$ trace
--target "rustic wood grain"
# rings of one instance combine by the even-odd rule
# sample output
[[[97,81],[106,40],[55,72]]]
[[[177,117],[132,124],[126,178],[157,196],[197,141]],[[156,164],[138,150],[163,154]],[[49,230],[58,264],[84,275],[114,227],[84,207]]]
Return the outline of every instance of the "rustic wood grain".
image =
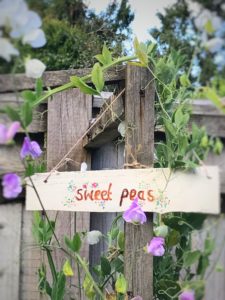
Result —
[[[43,74],[43,78],[44,86],[53,88],[64,84],[70,82],[70,76],[75,75],[80,77],[89,74],[91,71],[91,69],[72,69],[70,70],[48,71]],[[35,80],[31,78],[26,77],[25,74],[18,74],[14,75],[14,77],[10,74],[6,75],[0,75],[0,92],[2,93],[15,91],[15,87],[17,90],[34,89],[35,85]],[[111,82],[111,83],[119,81],[124,79],[124,68],[120,66],[120,67],[109,70],[105,73],[105,78],[106,82]]]
[[[48,170],[51,170],[71,148],[82,134],[87,130],[91,116],[92,100],[91,96],[82,94],[78,89],[74,89],[54,95],[53,100],[48,103],[48,123],[47,146],[47,160]],[[62,243],[63,241],[63,236],[66,235],[72,237],[76,232],[89,230],[89,213],[79,213],[59,212],[57,216],[56,231],[57,236]],[[75,170],[79,170],[81,162],[89,160],[87,152],[83,149],[82,142],[72,153],[68,158],[64,165],[59,169],[66,171]],[[57,263],[57,267],[61,268],[65,260],[65,256],[59,251],[54,258]],[[88,258],[89,253],[86,245],[81,253],[82,256]],[[77,275],[75,275],[75,280],[73,277],[70,283],[78,286]],[[74,292],[78,300],[79,294],[77,288]],[[51,212],[51,217],[55,216],[55,212]],[[77,274],[77,268],[74,273]]]
[[[119,123],[123,120],[124,120],[124,107],[123,100],[122,96],[116,100],[112,105],[110,104],[113,99],[112,97],[108,100],[104,102],[104,104],[101,109],[98,116],[95,117],[99,119],[99,115],[101,115],[108,107],[108,109],[105,114],[101,117],[94,127],[89,131],[86,137],[83,142],[83,146],[87,148],[96,148],[107,143],[108,142],[113,140],[119,136],[118,127]]]
[[[13,172],[20,173],[20,174],[24,171],[24,167],[20,159],[20,157],[19,155],[21,146],[20,145],[10,146],[0,145],[0,175],[7,173]]]
[[[21,232],[22,206],[21,202],[16,204],[7,204],[1,205],[0,210],[0,268],[0,298],[2,299],[19,300],[19,292],[20,258],[20,250]]]
[[[47,296],[41,296],[38,290],[38,276],[37,272],[41,264],[44,260],[43,252],[41,251],[34,238],[32,232],[33,217],[33,213],[26,211],[24,206],[23,210],[22,223],[21,253],[20,264],[21,264],[20,287],[20,295],[19,299],[26,300],[48,300]]]
[[[134,164],[139,163],[150,167],[153,163],[154,135],[154,106],[155,92],[153,82],[152,84],[148,84],[151,79],[152,79],[148,70],[133,66],[127,65],[126,74],[125,115],[125,119],[127,127],[125,145],[125,162],[128,164]],[[144,247],[151,238],[153,225],[152,218],[152,214],[148,214],[148,220],[144,225],[138,226],[126,223],[125,226],[125,275],[128,282],[128,288],[129,298],[139,295],[145,300],[153,300],[153,263],[152,256],[140,250]]]
[[[92,150],[92,170],[113,169],[118,169],[123,168],[124,160],[123,154],[124,152],[124,143],[117,144],[117,141],[112,141],[103,145],[98,149]],[[112,224],[113,219],[116,217],[116,213],[91,213],[91,219],[90,230],[98,230],[102,232],[102,233],[106,235],[110,228]],[[107,250],[107,245],[103,239],[99,243],[93,246],[90,246],[90,254],[89,258],[90,260],[90,265],[93,266],[100,263],[100,258],[101,254]]]

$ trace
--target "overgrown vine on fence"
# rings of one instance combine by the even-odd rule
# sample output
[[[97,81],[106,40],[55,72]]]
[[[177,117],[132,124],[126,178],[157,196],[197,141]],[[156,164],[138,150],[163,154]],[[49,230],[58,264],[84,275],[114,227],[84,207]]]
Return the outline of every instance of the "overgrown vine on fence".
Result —
[[[125,62],[147,68],[152,75],[155,82],[156,94],[156,131],[160,132],[160,137],[155,144],[155,167],[188,170],[194,172],[195,167],[202,165],[209,151],[220,154],[222,150],[222,142],[217,138],[210,138],[204,128],[199,128],[194,123],[190,129],[191,105],[191,99],[195,90],[188,77],[182,70],[185,58],[181,56],[179,52],[173,51],[165,57],[160,56],[154,44],[146,45],[135,39],[134,44],[135,55],[126,57],[114,58],[105,44],[101,53],[95,57],[97,61],[93,67],[91,73],[82,77],[72,76],[69,83],[48,91],[44,91],[42,79],[38,78],[36,82],[35,91],[22,91],[23,104],[15,108],[8,106],[3,110],[12,121],[20,123],[26,134],[25,140],[20,154],[25,167],[25,176],[28,176],[41,204],[41,200],[32,180],[31,175],[45,170],[43,163],[35,159],[41,155],[40,146],[29,138],[28,127],[32,121],[33,111],[35,107],[56,93],[72,88],[79,88],[82,92],[92,95],[100,95],[104,87],[104,74],[112,67]],[[40,248],[46,253],[52,279],[48,278],[44,262],[38,271],[40,292],[46,294],[53,300],[59,300],[64,299],[66,292],[66,276],[73,276],[73,269],[70,263],[71,259],[84,270],[85,276],[84,281],[77,287],[79,291],[83,289],[88,299],[127,299],[127,284],[123,269],[124,235],[120,228],[121,216],[116,218],[106,237],[96,231],[84,233],[77,232],[72,239],[65,235],[65,247],[62,246],[55,233],[55,221],[50,220],[42,204],[45,218],[36,212],[34,216],[33,233]],[[183,293],[189,293],[190,297],[195,294],[195,300],[201,300],[204,294],[204,276],[209,263],[209,258],[215,246],[208,234],[203,249],[192,249],[192,231],[201,229],[205,219],[204,215],[195,215],[180,213],[173,213],[156,216],[153,241],[156,248],[154,251],[151,243],[146,247],[146,251],[154,255],[154,299],[181,299]],[[92,268],[92,274],[87,263],[80,255],[80,250],[86,239],[91,244],[97,243],[100,238],[104,238],[108,244],[108,251],[101,256],[100,263]],[[52,253],[57,249],[63,251],[66,257],[64,265],[58,270],[54,261]],[[218,100],[209,88],[204,88],[212,100],[221,108]],[[130,210],[125,220],[133,220]],[[113,293],[106,292],[108,284],[112,287]],[[8,180],[5,176],[3,188],[7,187]],[[143,211],[140,218],[140,223],[145,221]],[[140,245],[141,252],[146,245]],[[18,186],[20,180],[16,178]]]

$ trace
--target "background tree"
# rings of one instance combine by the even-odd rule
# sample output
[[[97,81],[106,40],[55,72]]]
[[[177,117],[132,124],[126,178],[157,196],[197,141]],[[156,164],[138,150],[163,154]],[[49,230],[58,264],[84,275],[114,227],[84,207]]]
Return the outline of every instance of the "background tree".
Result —
[[[87,7],[82,0],[27,0],[29,7],[40,14],[43,20],[43,28],[46,35],[47,43],[43,48],[37,49],[31,49],[31,47],[20,44],[19,47],[20,51],[23,56],[32,56],[40,60],[47,65],[47,70],[54,70],[74,68],[82,68],[92,66],[95,60],[94,55],[99,54],[104,43],[106,43],[109,48],[113,48],[115,57],[125,53],[123,46],[123,42],[129,39],[131,32],[130,25],[135,17],[127,0],[123,0],[119,1],[115,0],[109,4],[105,11],[98,15]],[[0,61],[0,72],[5,73],[10,71],[9,64]],[[22,72],[23,70],[19,64],[17,71]]]
[[[194,65],[191,73],[192,75],[192,80],[196,80],[197,75],[195,74],[197,69],[202,69],[198,79],[201,84],[207,84],[212,77],[224,77],[225,73],[225,66],[222,62],[222,53],[224,56],[224,62],[225,60],[224,44],[220,54],[211,52],[206,49],[202,48],[199,42],[199,33],[196,27],[195,20],[197,16],[193,16],[193,12],[191,11],[195,2],[199,4],[204,8],[208,9],[212,14],[216,13],[221,19],[225,20],[225,9],[223,1],[199,0],[192,2],[185,0],[178,0],[173,6],[166,8],[164,14],[157,13],[162,25],[160,29],[156,29],[150,30],[151,35],[157,40],[158,47],[160,52],[165,54],[170,52],[171,49],[179,49],[181,54],[186,57],[186,64],[184,64],[184,69],[188,72],[190,60],[195,56]],[[225,35],[225,30],[223,31],[225,22],[221,25],[220,36]]]

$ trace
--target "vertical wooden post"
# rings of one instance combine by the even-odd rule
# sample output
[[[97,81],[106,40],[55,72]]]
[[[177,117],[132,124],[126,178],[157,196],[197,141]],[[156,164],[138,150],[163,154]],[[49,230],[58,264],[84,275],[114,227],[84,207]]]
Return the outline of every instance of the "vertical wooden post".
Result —
[[[77,89],[73,89],[65,92],[54,95],[54,99],[48,101],[48,121],[47,144],[47,162],[48,170],[54,167],[84,133],[89,126],[89,122],[91,118],[92,108],[92,97],[88,95],[85,95]],[[89,217],[89,213],[78,213],[58,212],[56,226],[56,235],[63,244],[63,236],[66,235],[72,237],[75,232],[89,230],[90,222]],[[83,147],[81,143],[73,152],[65,163],[60,169],[60,171],[80,170],[80,163],[89,159],[87,151]],[[62,267],[64,256],[59,252],[55,257],[58,267]],[[88,251],[88,247],[86,247],[81,254],[84,257],[88,260],[89,253]],[[80,299],[78,289],[75,289],[76,299]],[[75,278],[75,283],[73,278],[71,283],[78,286],[77,278]],[[50,215],[55,216],[54,211]],[[75,273],[77,275],[77,269]]]
[[[155,92],[153,83],[149,83],[152,78],[148,70],[143,68],[128,65],[126,71],[126,83],[125,106],[125,119],[127,128],[125,146],[125,161],[127,165],[133,164],[135,168],[135,162],[151,167],[153,164],[154,135],[154,104]],[[152,214],[147,214],[148,220],[144,225],[137,226],[130,224],[125,224],[125,275],[128,282],[128,292],[129,298],[139,295],[145,300],[152,300],[153,296],[153,260],[151,255],[147,254],[143,251],[143,248],[152,237],[153,222],[152,221]]]

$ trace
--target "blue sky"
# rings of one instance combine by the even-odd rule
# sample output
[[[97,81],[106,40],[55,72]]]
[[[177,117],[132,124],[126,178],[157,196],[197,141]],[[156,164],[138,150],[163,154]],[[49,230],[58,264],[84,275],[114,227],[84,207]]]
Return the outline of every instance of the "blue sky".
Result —
[[[160,23],[156,15],[157,12],[163,12],[165,7],[173,5],[177,0],[129,0],[133,11],[135,12],[135,18],[132,24],[133,34],[138,37],[139,41],[144,41],[149,38],[148,29],[155,27],[160,27]],[[110,0],[84,0],[89,6],[90,8],[95,9],[96,12],[100,12],[100,11],[105,9],[110,2]]]

